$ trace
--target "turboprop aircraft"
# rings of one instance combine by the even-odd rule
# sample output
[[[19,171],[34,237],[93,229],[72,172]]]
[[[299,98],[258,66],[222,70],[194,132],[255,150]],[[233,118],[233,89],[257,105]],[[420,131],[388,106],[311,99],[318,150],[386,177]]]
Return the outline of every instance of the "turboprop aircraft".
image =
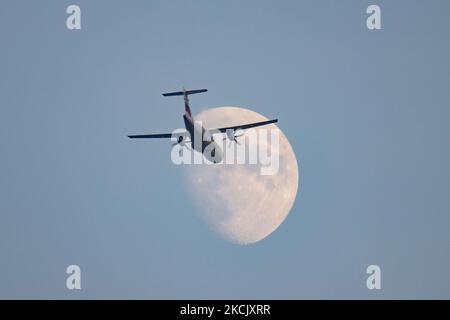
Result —
[[[236,131],[276,123],[279,119],[274,119],[260,122],[241,124],[227,127],[217,128],[205,128],[196,124],[190,109],[188,95],[197,94],[207,92],[207,89],[187,90],[183,88],[182,91],[163,93],[163,97],[178,96],[183,96],[185,111],[183,118],[186,130],[184,134],[167,133],[155,134],[129,135],[128,137],[133,139],[160,138],[170,138],[175,137],[178,144],[191,143],[192,149],[203,154],[208,160],[214,163],[219,163],[222,159],[222,150],[214,140],[212,133],[226,133],[228,138],[232,141],[237,142],[236,137],[237,139]],[[207,147],[210,152],[204,152]],[[201,138],[201,141],[196,141],[197,138]],[[186,139],[190,136],[190,140]]]

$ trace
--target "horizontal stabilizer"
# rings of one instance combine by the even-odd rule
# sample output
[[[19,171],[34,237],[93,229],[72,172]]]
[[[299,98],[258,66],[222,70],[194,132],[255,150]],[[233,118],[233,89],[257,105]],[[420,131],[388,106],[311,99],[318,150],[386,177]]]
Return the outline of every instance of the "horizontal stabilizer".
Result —
[[[181,91],[175,92],[163,93],[162,95],[166,97],[171,96],[183,96],[186,92],[186,95],[188,95],[202,93],[207,92],[207,89],[199,89],[197,90],[193,90]]]

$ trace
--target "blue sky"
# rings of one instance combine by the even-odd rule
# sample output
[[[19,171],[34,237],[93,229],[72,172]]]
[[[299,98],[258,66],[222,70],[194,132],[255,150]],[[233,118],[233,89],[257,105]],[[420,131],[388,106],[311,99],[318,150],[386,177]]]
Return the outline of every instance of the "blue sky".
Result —
[[[0,297],[5,298],[372,298],[450,298],[449,214],[450,210],[450,126],[449,1],[209,1],[2,1],[0,15]],[[160,92],[182,88],[209,88],[209,93],[191,99],[194,114],[213,106],[234,105],[250,108],[268,117],[277,117],[296,154],[300,169],[300,190],[290,215],[275,233],[255,245],[237,246],[220,240],[199,220],[183,183],[181,169],[170,162],[170,144],[165,141],[133,143],[125,137],[128,133],[165,132],[182,126],[182,101],[164,99]],[[365,285],[367,265],[379,264],[382,271],[382,291],[368,291]],[[66,7],[75,2],[82,9],[82,31],[66,30]],[[68,291],[65,286],[67,265],[78,264],[82,271],[82,291]],[[382,10],[382,30],[370,31],[365,27],[367,5],[379,4]]]

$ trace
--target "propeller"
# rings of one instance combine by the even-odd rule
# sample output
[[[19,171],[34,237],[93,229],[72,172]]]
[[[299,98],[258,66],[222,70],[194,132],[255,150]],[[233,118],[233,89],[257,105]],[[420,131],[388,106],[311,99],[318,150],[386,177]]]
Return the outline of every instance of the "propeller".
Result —
[[[186,143],[190,143],[191,141],[187,139],[187,137],[183,135],[179,135],[177,139],[177,142],[173,143],[172,146],[178,145],[179,143],[180,147],[179,152],[180,157],[182,154],[182,150],[181,148],[186,147]]]
[[[186,138],[184,135],[180,135],[179,137],[178,135],[177,142],[173,143],[172,146],[174,146],[178,144],[182,147],[183,147],[187,144],[185,143],[190,143],[191,141],[187,139]]]
[[[240,145],[240,142],[236,139],[239,137],[243,135],[244,134],[243,129],[241,134],[237,134],[236,135],[235,130],[227,130],[226,132],[227,138],[226,136],[223,140],[229,139],[230,140],[229,147],[231,146],[231,143],[235,142],[235,143]]]

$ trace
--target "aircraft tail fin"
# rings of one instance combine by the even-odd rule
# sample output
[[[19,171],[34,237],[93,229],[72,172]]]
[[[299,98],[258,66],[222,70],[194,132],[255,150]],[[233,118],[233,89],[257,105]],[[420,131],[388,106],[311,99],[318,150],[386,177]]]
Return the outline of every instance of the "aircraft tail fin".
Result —
[[[190,116],[192,116],[190,108],[189,103],[188,95],[202,93],[207,92],[207,89],[187,90],[183,88],[183,91],[173,92],[163,93],[163,96],[167,97],[170,96],[184,96],[185,110],[186,113]]]

